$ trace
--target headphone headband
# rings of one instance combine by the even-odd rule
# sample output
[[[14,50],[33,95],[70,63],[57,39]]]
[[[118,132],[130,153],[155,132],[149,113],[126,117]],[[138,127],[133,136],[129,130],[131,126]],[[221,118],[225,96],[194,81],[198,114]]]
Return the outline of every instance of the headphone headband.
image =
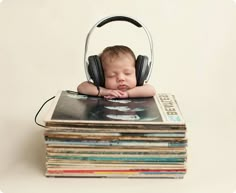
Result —
[[[149,79],[151,74],[153,61],[154,61],[153,50],[153,44],[151,35],[146,27],[138,21],[137,20],[130,17],[124,16],[108,16],[110,17],[106,17],[97,22],[90,30],[86,38],[85,46],[84,59],[84,67],[86,72],[86,76],[89,81],[90,79],[90,77],[88,72],[88,68],[87,54],[88,46],[90,38],[90,36],[95,28],[97,27],[99,28],[107,24],[108,23],[116,21],[125,21],[130,23],[136,26],[137,27],[142,27],[144,30],[147,36],[149,43],[150,50],[151,56],[151,60],[149,66],[150,64],[150,70],[146,80],[147,82]]]
[[[111,16],[113,17],[108,17],[103,19],[97,26],[97,27],[101,27],[106,24],[114,21],[126,21],[131,23],[138,27],[142,27],[142,25],[137,21],[129,17],[123,16]]]

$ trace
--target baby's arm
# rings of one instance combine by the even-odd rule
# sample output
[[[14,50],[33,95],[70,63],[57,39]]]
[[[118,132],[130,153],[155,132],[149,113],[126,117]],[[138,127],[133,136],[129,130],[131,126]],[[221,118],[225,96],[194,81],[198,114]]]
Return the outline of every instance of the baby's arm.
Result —
[[[80,93],[87,95],[95,96],[99,96],[107,98],[123,98],[122,96],[124,93],[122,91],[116,90],[107,89],[103,87],[99,87],[99,91],[98,89],[94,84],[88,81],[84,81],[86,82],[82,82],[77,88],[77,91]]]
[[[85,81],[78,85],[77,90],[78,92],[83,94],[88,95],[97,96],[99,93],[97,87],[92,83],[88,81]]]
[[[152,86],[148,84],[144,84],[143,86],[138,86],[131,89],[127,91],[128,95],[129,98],[142,97],[151,97],[155,95],[156,93],[155,88]]]

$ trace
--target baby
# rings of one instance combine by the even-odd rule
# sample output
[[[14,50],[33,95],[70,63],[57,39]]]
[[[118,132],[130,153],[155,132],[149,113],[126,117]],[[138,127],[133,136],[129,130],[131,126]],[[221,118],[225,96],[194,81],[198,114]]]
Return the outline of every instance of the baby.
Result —
[[[150,97],[154,96],[156,92],[153,86],[149,85],[150,84],[145,84],[141,86],[137,86],[136,70],[135,65],[136,59],[134,54],[132,50],[125,46],[121,45],[118,45],[105,48],[101,54],[100,57],[104,73],[105,82],[105,86],[97,88],[94,84],[88,81],[83,82],[77,87],[77,91],[83,94],[102,97],[110,99],[111,98],[127,98],[146,97]]]

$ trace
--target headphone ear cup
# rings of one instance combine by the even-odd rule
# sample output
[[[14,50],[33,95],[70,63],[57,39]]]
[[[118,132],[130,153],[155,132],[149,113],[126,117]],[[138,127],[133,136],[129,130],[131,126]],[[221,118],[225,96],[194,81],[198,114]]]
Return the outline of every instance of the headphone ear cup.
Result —
[[[142,86],[147,77],[149,73],[150,68],[148,64],[148,58],[147,56],[143,56],[139,55],[137,58],[136,63],[136,72],[137,86]]]
[[[88,59],[89,62],[88,67],[88,72],[95,85],[98,87],[100,86],[104,87],[105,85],[105,81],[104,74],[101,62],[100,63],[100,59],[99,56],[95,55],[91,56],[89,56]]]

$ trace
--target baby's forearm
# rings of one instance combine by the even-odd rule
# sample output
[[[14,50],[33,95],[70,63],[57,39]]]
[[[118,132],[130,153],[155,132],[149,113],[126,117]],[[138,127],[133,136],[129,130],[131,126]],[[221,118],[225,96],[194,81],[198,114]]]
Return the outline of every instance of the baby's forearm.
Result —
[[[77,87],[77,91],[80,93],[88,95],[96,96],[100,93],[99,92],[97,88],[93,83],[86,81],[82,83]]]
[[[86,81],[84,82],[83,82],[77,87],[77,91],[82,94],[94,96],[101,96],[101,97],[109,95],[113,92],[112,90],[104,88],[105,87],[99,87],[99,90],[93,83]]]
[[[128,93],[129,98],[142,97],[151,97],[155,95],[156,93],[155,88],[153,86],[146,84],[147,85],[139,86],[138,86],[127,91]]]
[[[111,95],[113,92],[113,90],[107,89],[103,87],[101,87],[97,88],[93,83],[86,81],[84,82],[83,82],[77,87],[77,91],[82,94],[94,96],[98,96],[103,97],[109,95]]]

